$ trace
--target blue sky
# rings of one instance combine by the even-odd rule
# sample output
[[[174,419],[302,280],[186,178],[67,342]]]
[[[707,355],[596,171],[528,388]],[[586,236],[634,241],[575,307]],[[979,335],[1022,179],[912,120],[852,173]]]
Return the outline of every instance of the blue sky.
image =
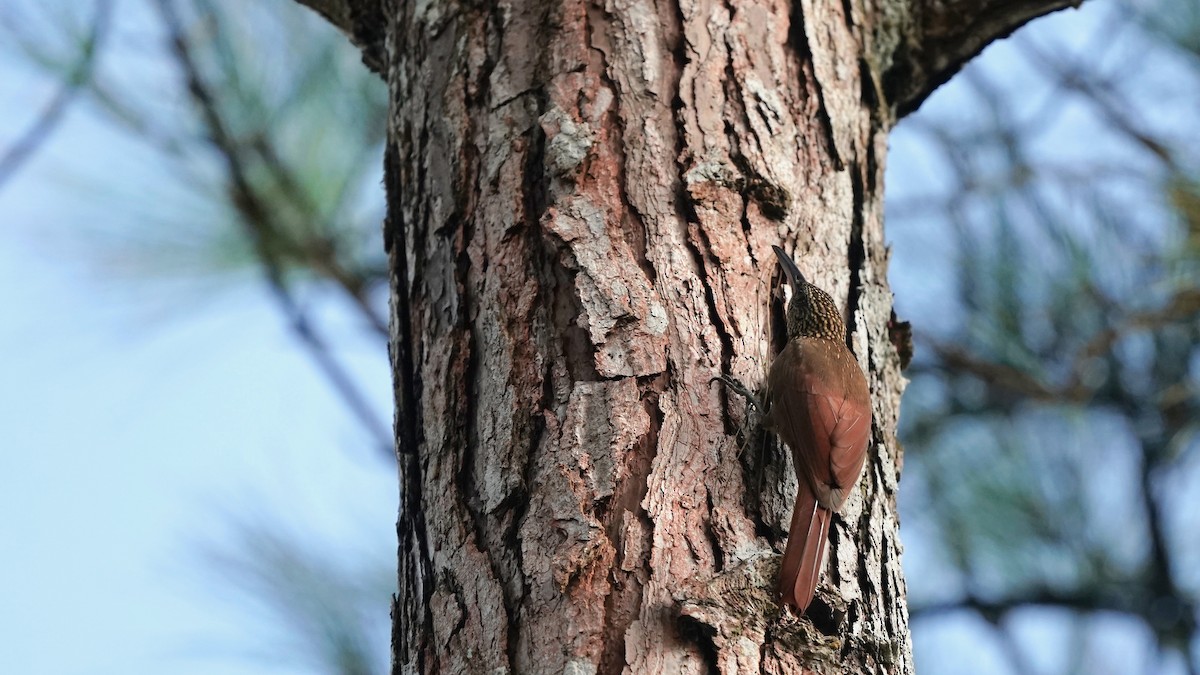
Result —
[[[0,588],[0,670],[11,673],[144,673],[279,673],[262,659],[248,658],[274,630],[271,617],[255,610],[203,565],[202,549],[232,545],[230,520],[273,521],[321,549],[345,551],[349,557],[394,565],[396,475],[326,387],[257,282],[231,283],[210,300],[167,283],[152,293],[137,293],[81,260],[88,237],[73,237],[71,228],[85,218],[102,218],[115,197],[85,178],[99,174],[135,195],[158,181],[135,144],[93,121],[81,105],[23,171],[0,192],[0,425],[0,576],[6,580]],[[0,61],[0,148],[25,125],[48,86]],[[339,356],[374,399],[381,419],[390,419],[390,378],[383,348],[351,339]]]
[[[83,279],[69,279],[62,266],[23,253],[9,226],[0,226],[0,304],[6,315],[0,330],[0,422],[6,448],[0,455],[0,573],[4,579],[0,630],[6,637],[2,660],[6,673],[99,673],[210,672],[216,658],[225,672],[244,661],[237,652],[256,646],[247,636],[262,636],[270,622],[245,611],[245,603],[208,575],[198,556],[199,548],[227,541],[229,515],[277,521],[319,545],[389,561],[394,556],[396,479],[302,355],[266,300],[249,289],[215,310],[172,324],[117,325]],[[390,389],[384,356],[364,353],[349,356],[355,373],[385,409]],[[19,183],[0,196],[0,212],[20,223]]]
[[[276,635],[277,625],[210,574],[199,553],[205,546],[233,544],[231,519],[274,522],[320,549],[345,552],[347,558],[394,565],[396,476],[322,380],[255,279],[223,285],[213,301],[167,283],[142,293],[85,263],[88,238],[72,236],[72,227],[109,216],[125,200],[167,198],[173,190],[145,150],[93,119],[85,105],[74,108],[62,128],[15,180],[0,189],[0,513],[0,633],[0,671],[15,673],[245,673],[304,672],[290,664],[271,665],[260,644]],[[892,279],[901,316],[937,328],[936,286],[951,263],[949,252],[921,228],[892,229],[895,254]],[[936,622],[917,638],[918,655],[932,655],[925,673],[1007,673],[1005,659],[978,621],[961,618]],[[949,184],[944,166],[923,150],[921,129],[902,125],[894,137],[887,184],[895,197],[944,192]],[[17,66],[9,55],[0,54],[0,150],[32,119],[36,105],[52,93],[52,84]],[[391,418],[389,372],[381,346],[352,338],[338,354],[370,395],[382,420]],[[1038,35],[1085,48],[1104,15],[1102,9],[1067,13],[1047,21]],[[1101,618],[1111,623],[1112,673],[1143,662],[1146,637],[1118,617]],[[1070,108],[1047,134],[1050,152],[1088,152],[1089,129]],[[1061,642],[1064,623],[1034,611],[1016,618],[1033,645]],[[1034,77],[1003,43],[985,54],[988,71],[1011,81]],[[922,114],[953,116],[969,105],[966,93],[952,85],[938,93]],[[1054,650],[1033,650],[1048,668],[1063,656]],[[335,330],[354,332],[330,304]],[[919,534],[905,544],[920,562]],[[936,654],[957,655],[940,666]]]

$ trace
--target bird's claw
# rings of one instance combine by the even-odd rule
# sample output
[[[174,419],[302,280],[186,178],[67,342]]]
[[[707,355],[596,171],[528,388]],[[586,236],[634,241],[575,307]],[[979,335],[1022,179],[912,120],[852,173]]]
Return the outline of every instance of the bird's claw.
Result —
[[[761,410],[761,406],[758,399],[757,395],[751,391],[739,381],[728,375],[723,373],[710,379],[710,383],[716,381],[720,381],[733,390],[745,398],[749,407]]]

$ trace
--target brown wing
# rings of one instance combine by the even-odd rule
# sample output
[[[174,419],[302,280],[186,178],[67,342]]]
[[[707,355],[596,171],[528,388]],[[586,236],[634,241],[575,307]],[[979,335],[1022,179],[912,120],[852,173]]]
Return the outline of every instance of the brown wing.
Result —
[[[844,345],[818,339],[802,338],[790,341],[773,363],[768,377],[767,410],[764,421],[791,449],[799,483],[787,544],[781,564],[779,586],[783,601],[805,610],[813,597],[822,569],[832,511],[839,510],[863,468],[872,427],[869,391],[861,369]]]
[[[801,338],[790,341],[773,363],[768,378],[768,399],[770,404],[765,421],[789,447],[792,453],[799,482],[810,487],[819,505],[836,511],[841,507],[863,468],[871,430],[871,413],[869,391],[862,371],[847,348],[839,343],[812,338]]]

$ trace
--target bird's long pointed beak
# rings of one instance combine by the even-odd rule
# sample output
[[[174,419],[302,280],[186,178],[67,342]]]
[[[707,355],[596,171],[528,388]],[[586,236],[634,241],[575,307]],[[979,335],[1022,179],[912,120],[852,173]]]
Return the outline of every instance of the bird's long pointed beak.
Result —
[[[794,294],[798,294],[802,290],[806,280],[791,258],[778,246],[772,246],[772,247],[787,277]]]

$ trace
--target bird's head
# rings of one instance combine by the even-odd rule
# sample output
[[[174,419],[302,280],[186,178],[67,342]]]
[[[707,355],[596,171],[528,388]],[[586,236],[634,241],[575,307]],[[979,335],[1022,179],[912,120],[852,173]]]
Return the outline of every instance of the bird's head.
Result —
[[[806,280],[795,264],[779,246],[772,246],[792,289],[792,297],[788,305],[786,314],[787,336],[789,340],[799,337],[815,337],[842,342],[846,337],[846,329],[839,309],[830,295]]]

